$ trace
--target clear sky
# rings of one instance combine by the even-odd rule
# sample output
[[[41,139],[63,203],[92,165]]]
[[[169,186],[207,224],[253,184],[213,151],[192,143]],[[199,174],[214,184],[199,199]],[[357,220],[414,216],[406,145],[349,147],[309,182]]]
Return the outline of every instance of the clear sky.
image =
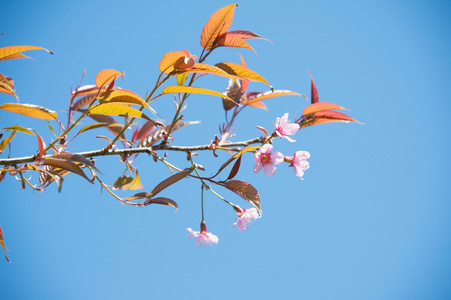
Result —
[[[240,2],[231,29],[252,30],[275,43],[259,40],[250,41],[258,55],[247,49],[220,48],[209,59],[208,64],[223,61],[240,62],[237,52],[242,54],[250,68],[261,74],[277,89],[293,90],[310,96],[310,70],[317,86],[320,100],[339,104],[349,109],[348,114],[366,125],[333,123],[306,128],[295,134],[296,144],[277,139],[273,146],[286,155],[305,149],[311,153],[310,166],[301,182],[287,166],[280,166],[273,177],[252,173],[253,155],[244,156],[238,178],[250,182],[259,190],[264,215],[243,232],[232,230],[235,212],[211,194],[205,195],[205,210],[208,229],[219,237],[218,246],[198,248],[188,237],[187,226],[197,230],[200,222],[200,186],[195,180],[187,180],[166,190],[165,195],[179,202],[179,212],[165,206],[125,207],[100,188],[75,175],[65,177],[61,193],[52,185],[43,193],[35,193],[29,188],[21,192],[19,182],[9,175],[1,184],[0,219],[11,264],[0,258],[0,299],[228,299],[236,298],[287,299],[449,299],[451,292],[451,199],[449,190],[450,170],[450,103],[451,3],[447,1],[356,1],[251,1]],[[39,104],[54,110],[65,120],[63,111],[68,108],[70,88],[77,86],[85,69],[83,84],[93,84],[96,73],[105,68],[124,70],[126,75],[118,84],[143,96],[153,87],[158,75],[158,63],[165,52],[185,49],[198,56],[201,51],[199,40],[202,27],[214,11],[233,2],[217,1],[43,1],[5,1],[0,11],[0,45],[37,45],[53,50],[53,56],[41,51],[26,52],[36,60],[16,60],[0,62],[0,72],[15,79],[15,87],[22,102]],[[204,122],[174,133],[176,145],[206,144],[213,138],[223,117],[221,100],[215,97],[198,96],[190,98],[184,119]],[[289,96],[266,101],[267,111],[250,108],[239,116],[236,141],[249,139],[260,135],[255,124],[271,130],[275,119],[289,111],[292,120],[309,102],[301,97]],[[168,170],[142,154],[135,162],[147,192],[168,175]],[[1,112],[0,128],[16,124],[34,128],[48,141],[52,138],[46,122]],[[96,160],[104,181],[111,184],[125,169],[114,156]],[[105,142],[94,137],[109,133],[100,129],[75,140],[68,150],[75,152],[101,148]],[[12,156],[32,155],[38,146],[34,137],[18,134],[12,144]],[[174,109],[172,97],[156,100],[153,106],[163,119],[171,119]],[[202,152],[196,159],[211,173],[224,161]],[[224,78],[205,78],[203,87],[222,91],[228,83]],[[168,160],[182,167],[188,166],[184,155],[170,152]],[[245,201],[231,193],[220,190],[224,197],[242,206],[247,206]],[[249,90],[266,90],[265,85],[251,82]],[[14,102],[12,97],[0,95],[1,103]]]

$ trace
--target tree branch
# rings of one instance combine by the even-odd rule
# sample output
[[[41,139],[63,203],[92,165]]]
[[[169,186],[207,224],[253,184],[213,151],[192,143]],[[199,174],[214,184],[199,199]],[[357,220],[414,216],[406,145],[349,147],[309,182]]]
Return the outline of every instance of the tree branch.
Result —
[[[185,152],[190,151],[196,151],[213,150],[212,145],[184,146],[172,146],[165,144],[161,144],[151,147],[144,147],[124,149],[102,149],[84,152],[74,153],[86,157],[106,156],[111,155],[121,155],[121,156],[134,154],[141,153],[146,153],[150,154],[152,150],[153,151],[161,150],[172,151],[181,151]],[[24,157],[5,159],[0,159],[0,165],[8,166],[25,163],[35,162],[37,158],[37,155]],[[218,148],[245,147],[251,144],[262,143],[265,141],[265,138],[261,137],[259,138],[255,138],[250,140],[232,143],[221,144],[215,148]],[[44,156],[43,159],[44,159],[50,156]]]

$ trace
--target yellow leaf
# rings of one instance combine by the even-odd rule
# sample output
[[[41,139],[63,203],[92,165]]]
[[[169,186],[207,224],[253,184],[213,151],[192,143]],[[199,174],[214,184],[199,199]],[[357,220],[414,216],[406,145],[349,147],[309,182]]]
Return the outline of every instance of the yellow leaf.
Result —
[[[14,137],[16,133],[16,131],[13,131],[11,135],[8,137],[4,139],[0,142],[0,155],[3,152],[6,147],[11,141]]]
[[[128,176],[123,176],[117,179],[115,183],[114,184],[113,189],[131,190],[135,190],[144,188],[139,179],[139,175],[137,171],[134,179]]]
[[[7,77],[0,73],[0,92],[7,94],[13,95],[16,99],[18,98],[16,94],[13,86],[14,82],[12,79]]]
[[[165,94],[174,93],[188,93],[201,94],[205,94],[212,95],[227,99],[234,102],[234,100],[223,94],[219,92],[212,90],[197,87],[187,86],[169,86],[165,88],[161,91]]]
[[[143,118],[147,120],[152,121],[150,118],[140,111],[131,107],[124,105],[112,103],[102,103],[104,104],[99,104],[90,109],[90,114],[111,115],[116,116],[120,116],[124,117],[127,116],[134,117]]]
[[[234,14],[235,4],[231,4],[217,10],[210,18],[205,25],[201,34],[201,46],[206,50],[212,49],[217,37],[226,32],[232,23]]]
[[[18,57],[14,57],[15,54],[31,50],[44,50],[50,53],[50,54],[54,54],[49,50],[41,47],[33,46],[8,46],[6,47],[1,47],[0,50],[0,59],[6,59],[7,57],[11,57],[7,59],[20,58]]]
[[[125,76],[125,72],[124,71],[120,72],[112,69],[104,69],[98,73],[95,79],[96,86],[100,88],[108,86],[112,81],[120,77],[120,76],[124,77]]]
[[[125,89],[120,89],[118,90],[113,90],[106,92],[102,94],[102,98],[100,98],[100,102],[103,103],[109,102],[108,103],[114,102],[117,103],[134,104],[141,105],[153,111],[153,109],[139,96],[133,92]]]
[[[0,105],[0,109],[11,112],[35,118],[48,120],[55,119],[57,118],[57,114],[56,112],[40,106],[32,104],[24,104],[10,103],[7,103]]]
[[[256,103],[269,98],[279,97],[280,96],[295,95],[302,96],[302,95],[296,92],[291,91],[287,90],[273,90],[275,91],[256,92],[248,93],[243,96],[242,104],[244,105],[248,105],[258,107],[261,105],[255,105],[255,102]]]
[[[270,84],[261,76],[257,73],[247,68],[237,64],[228,62],[223,62],[225,63],[219,63],[215,65],[217,67],[221,69],[233,77],[239,79],[243,79],[251,81],[262,82],[270,86]]]

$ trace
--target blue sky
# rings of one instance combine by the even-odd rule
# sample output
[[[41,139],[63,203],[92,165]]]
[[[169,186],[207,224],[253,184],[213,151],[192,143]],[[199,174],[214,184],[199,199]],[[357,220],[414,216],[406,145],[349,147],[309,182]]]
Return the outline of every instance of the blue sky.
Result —
[[[14,177],[7,177],[1,184],[0,222],[12,264],[0,260],[0,285],[4,299],[229,299],[234,297],[317,299],[448,299],[451,292],[449,168],[450,164],[449,105],[451,4],[447,1],[350,1],[247,1],[239,3],[231,29],[251,30],[271,40],[274,44],[259,40],[249,41],[258,54],[242,49],[222,48],[210,56],[208,63],[224,61],[239,62],[238,52],[243,55],[249,67],[262,75],[277,89],[287,89],[310,95],[309,69],[317,85],[320,100],[339,104],[349,109],[349,114],[366,125],[333,123],[306,128],[295,134],[296,144],[277,139],[273,147],[287,155],[303,149],[311,153],[310,166],[301,182],[286,165],[280,166],[273,177],[252,173],[253,157],[245,156],[237,178],[251,182],[259,190],[264,215],[243,232],[232,230],[235,212],[211,194],[205,195],[205,210],[208,229],[219,237],[219,244],[209,248],[195,247],[185,227],[198,228],[200,221],[200,185],[192,179],[167,189],[164,194],[179,202],[179,212],[164,206],[127,207],[78,176],[66,176],[61,193],[52,185],[43,194],[21,189]],[[53,56],[41,51],[27,52],[34,60],[1,61],[0,72],[15,79],[15,87],[22,102],[39,104],[56,111],[63,117],[68,106],[70,87],[77,86],[85,69],[83,84],[92,84],[98,71],[107,68],[125,71],[126,76],[117,84],[144,96],[151,89],[158,75],[158,63],[164,53],[184,49],[199,56],[201,49],[199,38],[204,24],[215,10],[232,2],[222,1],[82,1],[18,1],[3,3],[0,13],[0,45],[37,45],[53,50]],[[214,137],[223,118],[221,101],[213,96],[191,96],[185,115],[185,120],[202,120],[202,124],[183,129],[176,133],[174,144],[183,145],[205,144]],[[274,119],[288,112],[293,119],[309,102],[301,97],[285,97],[267,100],[268,111],[248,109],[239,116],[236,141],[259,136],[255,124],[271,130]],[[135,162],[147,192],[169,174],[165,168],[143,155]],[[3,112],[0,128],[16,124],[34,128],[48,141],[52,138],[46,122]],[[125,169],[114,156],[96,160],[104,181],[111,184]],[[94,136],[109,134],[100,130],[75,140],[68,150],[75,152],[101,148],[105,144]],[[37,146],[34,137],[18,134],[12,144],[12,156],[33,155]],[[174,108],[171,97],[156,100],[153,106],[163,118],[171,119]],[[211,173],[224,161],[201,152],[196,159]],[[228,83],[224,78],[204,78],[203,87],[222,91]],[[184,154],[169,153],[168,160],[183,167],[187,164]],[[223,196],[242,207],[247,204],[232,193],[220,190]],[[266,90],[263,84],[251,83],[249,90]],[[0,95],[1,103],[14,102],[14,98]]]

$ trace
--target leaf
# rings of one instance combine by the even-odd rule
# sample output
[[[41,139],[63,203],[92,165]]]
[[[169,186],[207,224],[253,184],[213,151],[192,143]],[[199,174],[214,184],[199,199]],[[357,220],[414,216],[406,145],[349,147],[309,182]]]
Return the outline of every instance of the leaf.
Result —
[[[240,155],[236,161],[230,172],[228,177],[227,177],[226,181],[230,180],[234,178],[238,172],[240,167],[241,161],[242,156]]]
[[[0,131],[4,130],[7,131],[15,131],[25,133],[30,135],[34,135],[34,133],[28,129],[17,125],[13,125],[15,126],[11,126],[0,129]]]
[[[13,87],[14,82],[11,78],[7,77],[0,73],[0,92],[7,94],[12,95],[17,99],[18,99],[17,95],[15,93],[14,85]]]
[[[339,109],[346,109],[339,105],[326,102],[319,102],[306,106],[303,111],[303,115],[313,114],[313,113],[330,110]]]
[[[175,51],[169,52],[163,55],[163,56],[159,63],[159,70],[163,73],[169,73],[174,69],[170,70],[168,69],[173,66],[176,61],[181,58],[185,57],[186,53],[190,53],[188,51],[185,50],[181,51]]]
[[[317,89],[314,82],[311,74],[309,70],[308,72],[311,78],[311,103],[313,104],[318,102],[319,101],[319,97],[318,94]]]
[[[188,72],[184,72],[184,73],[177,74],[176,76],[177,84],[179,85],[183,85],[187,78],[189,73]]]
[[[150,198],[154,196],[171,185],[188,176],[194,169],[194,166],[190,168],[185,170],[181,172],[175,174],[169,177],[158,184],[150,193],[152,195]]]
[[[5,47],[1,47],[0,50],[0,59],[5,58],[12,55],[26,51],[33,50],[44,50],[51,54],[54,54],[49,50],[41,47],[33,46],[9,46]]]
[[[74,173],[81,176],[93,184],[93,180],[90,180],[85,174],[81,168],[76,164],[68,160],[61,159],[55,158],[46,158],[42,163],[42,164],[51,166],[63,169],[64,170]]]
[[[11,262],[8,257],[6,251],[7,248],[6,247],[4,240],[3,231],[2,233],[2,229],[0,226],[0,245],[2,246],[5,256],[5,257],[8,262]]]
[[[57,117],[57,113],[44,107],[32,104],[24,104],[10,103],[6,103],[1,105],[0,104],[0,109],[11,112],[35,118],[49,120],[58,118]]]
[[[144,202],[144,205],[156,204],[165,205],[173,207],[178,211],[178,206],[176,202],[171,199],[164,197],[156,197],[158,198],[153,198],[149,199]]]
[[[301,122],[300,127],[301,128],[302,128],[310,126],[315,125],[332,122],[355,122],[361,124],[363,123],[357,121],[349,116],[340,112],[334,111],[320,111],[322,112],[317,112],[307,119]]]
[[[258,192],[252,185],[246,182],[237,180],[230,180],[232,181],[227,181],[224,185],[226,188],[232,191],[247,201],[252,205],[258,210],[259,214],[261,214],[260,199]]]
[[[140,140],[146,136],[149,132],[155,128],[155,126],[154,122],[152,122],[146,121],[141,127],[137,133],[135,140]]]
[[[110,115],[117,116],[125,117],[127,116],[134,117],[143,118],[147,120],[152,121],[150,118],[140,111],[134,108],[124,105],[112,103],[102,103],[104,104],[100,104],[96,105],[89,110],[90,114]]]
[[[242,30],[235,30],[233,31],[229,31],[224,34],[228,35],[232,35],[238,37],[242,39],[263,39],[268,41],[271,42],[271,41],[257,34],[250,31]]]
[[[240,80],[241,90],[243,94],[244,94],[248,87],[249,83],[249,81],[247,80],[242,80],[244,79]],[[240,62],[241,66],[247,68],[247,66],[244,59],[241,54],[239,54],[240,58]]]
[[[124,71],[120,72],[112,69],[105,69],[101,71],[96,75],[95,82],[96,86],[100,88],[108,86],[108,85],[116,79],[122,76],[122,77],[126,76]]]
[[[222,165],[214,176],[210,177],[210,179],[214,178],[215,177],[227,166],[234,160],[239,157],[245,153],[261,147],[262,146],[247,146],[242,150],[237,153],[230,158]]]
[[[101,89],[95,85],[85,85],[81,87],[79,87],[74,91],[72,93],[72,97],[77,97],[89,95],[99,95],[101,92],[106,90],[106,88],[103,88]]]
[[[37,138],[38,142],[38,160],[40,161],[42,157],[44,154],[44,149],[46,148],[45,144],[43,140],[35,130],[33,128],[33,131],[35,134]]]
[[[218,76],[230,78],[230,79],[235,80],[232,76],[223,70],[217,67],[202,63],[194,63],[193,67],[189,68],[180,72],[194,73],[209,74],[218,75]]]
[[[256,102],[267,99],[281,96],[294,95],[298,96],[302,96],[301,94],[288,90],[273,90],[275,91],[256,92],[252,92],[244,94],[242,98],[242,104],[245,105],[251,105]]]
[[[24,58],[31,59],[31,58],[27,56],[22,54],[23,53],[17,53],[15,54],[14,54],[0,58],[0,61],[3,61],[13,59],[19,59]]]
[[[219,63],[215,65],[217,67],[221,69],[233,77],[239,79],[243,79],[251,81],[262,82],[270,86],[270,84],[261,76],[257,73],[247,68],[237,64],[228,62],[223,62],[225,63]]]
[[[0,155],[3,152],[6,147],[11,141],[14,137],[16,133],[16,131],[13,131],[11,135],[8,137],[4,139],[0,142]]]
[[[202,31],[200,41],[201,45],[205,50],[209,50],[213,48],[213,45],[217,38],[219,36],[227,31],[232,23],[234,14],[235,4],[230,4],[230,5],[223,7],[219,9],[214,13],[212,15],[205,25]]]
[[[73,104],[71,108],[74,112],[85,106],[89,105],[96,100],[98,96],[95,94],[91,94],[93,95],[86,95],[81,98],[74,103]]]
[[[100,173],[101,173],[94,165],[92,162],[85,157],[81,155],[73,153],[67,152],[63,152],[55,154],[47,157],[50,158],[54,158],[58,159],[67,160],[74,162],[78,162],[84,164],[84,165],[96,170],[97,171]]]
[[[223,98],[225,98],[233,102],[235,102],[235,101],[222,93],[212,90],[197,87],[187,86],[168,86],[162,90],[162,93],[166,94],[173,93],[185,93],[204,94],[216,96]]]
[[[113,90],[103,93],[101,99],[100,97],[100,102],[103,103],[116,103],[131,104],[135,104],[143,106],[153,111],[149,105],[139,96],[133,92],[125,89],[122,89],[118,90]]]
[[[164,134],[167,132],[165,128],[160,128],[152,132],[142,139],[137,146],[138,147],[149,147],[164,138]],[[172,133],[179,129],[188,125],[198,124],[202,122],[198,121],[181,121],[183,122],[178,122],[172,129]]]
[[[114,184],[113,189],[131,190],[135,190],[144,188],[140,181],[138,172],[136,172],[136,175],[134,179],[132,177],[128,176],[123,176],[119,178],[118,178]]]
[[[93,123],[95,124],[91,124],[84,127],[77,133],[77,135],[83,132],[97,128],[108,127],[108,129],[112,129],[113,127],[118,130],[116,131],[118,132],[112,132],[116,134],[116,135],[119,133],[123,126],[119,124],[100,123]]]
[[[251,50],[255,53],[256,53],[254,49],[244,40],[240,37],[232,34],[229,34],[228,32],[218,37],[218,38],[215,44],[216,47],[222,46],[227,47],[245,48]]]
[[[249,104],[249,103],[246,105],[251,106],[257,108],[258,108],[262,109],[267,110],[267,108],[265,104],[260,101],[255,101],[257,102],[253,102]]]

